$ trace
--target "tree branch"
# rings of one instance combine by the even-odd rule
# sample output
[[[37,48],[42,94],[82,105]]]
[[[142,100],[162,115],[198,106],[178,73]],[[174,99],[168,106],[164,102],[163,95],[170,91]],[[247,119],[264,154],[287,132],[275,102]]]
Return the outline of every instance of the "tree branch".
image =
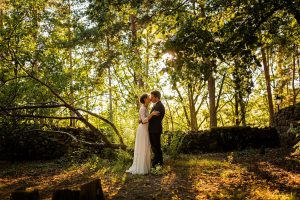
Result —
[[[188,117],[188,113],[187,112],[186,106],[183,104],[184,114],[185,114],[187,121],[188,125],[190,126],[191,123],[189,117]],[[177,87],[176,83],[174,84],[174,87],[177,93],[177,92],[182,103],[183,103],[183,98],[179,90]]]
[[[216,110],[218,110],[218,108],[219,104],[222,91],[226,76],[227,72],[225,72],[223,76],[221,84],[218,95],[216,106]]]
[[[18,76],[20,77],[16,77],[6,80],[2,79],[4,80],[0,80],[1,86],[1,87],[5,85],[6,83],[17,79],[24,78],[29,78],[29,76]]]
[[[50,116],[34,115],[26,115],[12,114],[6,113],[6,115],[14,117],[23,118],[42,118],[57,119],[61,119],[59,120],[68,119],[75,119],[80,120],[80,118],[78,117],[64,117]]]
[[[202,99],[196,111],[196,115],[198,115],[199,112],[202,105],[206,99],[207,95],[208,94],[205,94]]]
[[[199,130],[202,124],[206,121],[208,117],[204,117],[204,119],[202,120],[198,126],[198,130]]]
[[[124,145],[123,139],[116,127],[113,123],[106,119],[102,117],[101,116],[86,110],[82,109],[77,109],[77,110],[85,112],[105,122],[111,126],[119,138],[121,144]]]
[[[54,91],[54,89],[47,84],[42,81],[29,73],[28,73],[24,67],[25,66],[20,66],[26,74],[33,79],[38,82],[42,85],[49,89],[51,93],[64,103],[64,106],[77,115],[78,119],[79,120],[83,123],[93,131],[99,134],[104,142],[108,145],[112,144],[111,143],[107,138],[105,135],[104,135],[94,126],[79,113],[81,112],[77,112],[79,111],[71,105],[66,102],[59,94]],[[18,62],[17,56],[16,59]],[[71,119],[70,117],[69,119]]]
[[[9,111],[16,110],[31,109],[46,108],[54,108],[65,107],[65,105],[61,104],[57,104],[59,105],[47,105],[31,106],[25,106],[19,107],[5,108],[1,106],[0,107],[0,111]]]

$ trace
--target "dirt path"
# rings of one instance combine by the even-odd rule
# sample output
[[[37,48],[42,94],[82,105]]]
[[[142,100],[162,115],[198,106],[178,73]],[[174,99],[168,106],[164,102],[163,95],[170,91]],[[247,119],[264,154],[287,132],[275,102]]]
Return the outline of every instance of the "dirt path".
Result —
[[[300,167],[299,160],[288,157],[284,157],[284,152],[279,150],[268,150],[266,155],[261,155],[256,151],[236,153],[218,154],[206,154],[195,156],[186,155],[174,160],[169,160],[159,174],[154,174],[146,176],[139,176],[127,175],[125,183],[116,195],[112,196],[111,199],[243,199],[247,198],[254,199],[300,199]]]
[[[16,163],[0,162],[0,199],[9,199],[9,194],[15,189],[19,187],[29,187],[29,189],[39,189],[42,199],[51,199],[51,193],[58,188],[77,188],[81,184],[95,178],[100,178],[101,180],[106,199],[246,199],[300,199],[300,169],[299,158],[290,156],[287,152],[280,149],[268,149],[265,155],[261,155],[255,150],[240,152],[196,155],[182,155],[175,159],[167,158],[164,167],[160,170],[152,171],[152,174],[143,176],[124,173],[130,163],[125,164],[115,163],[95,157],[85,162],[73,164],[60,160],[45,162],[36,162]]]

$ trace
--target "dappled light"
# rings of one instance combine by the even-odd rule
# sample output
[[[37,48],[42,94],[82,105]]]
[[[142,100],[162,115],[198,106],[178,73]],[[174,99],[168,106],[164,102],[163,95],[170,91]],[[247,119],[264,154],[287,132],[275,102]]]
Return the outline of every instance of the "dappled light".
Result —
[[[172,52],[167,52],[162,55],[162,60],[167,61],[171,61],[176,59],[176,57],[174,53]]]
[[[104,193],[107,199],[133,198],[140,197],[162,199],[208,199],[212,198],[229,199],[236,198],[241,199],[245,198],[258,199],[292,199],[299,195],[300,175],[299,170],[299,165],[291,165],[286,169],[281,168],[279,164],[272,164],[273,158],[283,159],[286,157],[291,159],[293,158],[282,151],[282,149],[268,149],[265,156],[260,156],[257,151],[245,151],[242,153],[225,153],[194,155],[180,155],[177,159],[167,158],[165,166],[160,171],[153,171],[151,175],[131,175],[124,172],[129,163],[125,164],[118,161],[111,162],[104,158],[94,157],[84,162],[71,164],[64,161],[59,162],[59,160],[39,163],[41,164],[25,163],[15,163],[13,171],[6,168],[7,164],[1,168],[0,177],[0,199],[8,199],[7,195],[16,188],[25,186],[31,189],[39,189],[44,197],[49,199],[52,191],[58,188],[76,188],[89,179],[100,178]]]
[[[40,195],[40,199],[55,199],[57,195],[73,195],[77,199],[89,196],[102,199],[168,199],[176,200],[211,199],[295,200],[300,198],[300,0],[277,1],[245,0],[139,0],[132,1],[116,0],[0,0],[0,200],[14,200],[15,195],[21,195],[24,200],[29,195]]]

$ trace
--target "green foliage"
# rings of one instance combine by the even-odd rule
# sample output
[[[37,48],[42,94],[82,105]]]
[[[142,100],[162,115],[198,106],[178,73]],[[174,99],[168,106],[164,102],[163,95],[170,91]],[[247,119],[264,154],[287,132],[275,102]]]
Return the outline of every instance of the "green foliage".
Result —
[[[186,135],[186,133],[181,131],[177,131],[173,132],[165,132],[162,136],[162,147],[165,152],[173,158],[176,158],[182,151],[182,143]]]
[[[186,69],[190,75],[195,76],[199,79],[207,80],[209,76],[215,69],[214,63],[210,63],[206,60],[216,56],[217,55],[215,50],[216,46],[214,39],[213,33],[209,31],[206,22],[202,20],[197,20],[200,18],[190,18],[173,37],[166,42],[165,47],[167,51],[171,51],[175,54],[176,58],[171,64],[175,67],[175,72],[180,72],[182,69],[185,73]],[[189,80],[186,76],[185,80]]]
[[[295,150],[295,154],[300,154],[300,141],[294,146]],[[299,138],[300,136],[298,131],[297,138]]]
[[[120,173],[124,172],[127,168],[129,168],[132,163],[133,158],[131,154],[129,152],[119,149],[120,150],[104,149],[102,152],[100,157],[108,160],[111,166],[110,171],[116,173]]]
[[[264,75],[261,65],[260,47],[266,48],[267,60],[270,66],[272,93],[284,95],[283,108],[300,100],[295,82],[299,77],[297,69],[299,62],[299,3],[295,1],[231,1],[227,0],[187,1],[176,0],[172,1],[129,1],[117,0],[109,1],[83,0],[59,1],[31,0],[27,1],[13,0],[5,2],[0,15],[0,104],[3,108],[30,105],[43,105],[49,102],[62,103],[48,89],[32,79],[24,76],[29,75],[35,76],[48,85],[67,102],[77,107],[92,111],[108,119],[112,112],[112,121],[124,137],[125,143],[132,147],[138,118],[138,95],[156,88],[163,92],[163,101],[167,109],[164,125],[165,130],[196,130],[209,128],[209,107],[207,103],[207,79],[212,73],[216,81],[217,109],[218,125],[225,126],[234,126],[236,117],[245,119],[246,125],[263,127],[268,125],[269,118]],[[39,109],[21,110],[8,113],[19,114],[67,117],[71,115],[67,108]],[[25,118],[6,118],[12,123],[53,124],[64,126],[70,125],[69,120],[56,120]],[[105,133],[111,142],[118,142],[118,138],[107,124],[93,117],[84,115],[90,122]],[[180,136],[174,143],[171,152],[175,152],[180,140]],[[175,56],[169,60],[163,59],[166,52]],[[1,111],[0,120],[6,120],[5,113]],[[239,116],[235,116],[236,103],[239,107]],[[84,126],[79,121],[76,126]]]
[[[129,168],[129,167],[132,163],[133,157],[127,152],[123,150],[117,150],[116,154],[116,158],[113,162],[114,167],[112,169],[113,172],[124,172],[124,169]]]

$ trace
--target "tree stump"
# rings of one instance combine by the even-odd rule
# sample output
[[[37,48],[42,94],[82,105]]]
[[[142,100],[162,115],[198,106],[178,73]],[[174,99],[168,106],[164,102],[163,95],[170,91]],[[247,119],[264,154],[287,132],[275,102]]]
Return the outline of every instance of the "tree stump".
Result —
[[[104,200],[104,196],[101,185],[100,179],[95,179],[97,180],[92,181],[81,186],[80,199],[81,200]]]
[[[38,200],[40,199],[38,190],[28,191],[26,191],[26,188],[22,188],[21,190],[15,190],[11,195],[10,199],[13,200]]]
[[[80,198],[80,191],[78,190],[62,189],[61,190],[57,190],[54,192],[52,196],[52,200],[79,200]]]

